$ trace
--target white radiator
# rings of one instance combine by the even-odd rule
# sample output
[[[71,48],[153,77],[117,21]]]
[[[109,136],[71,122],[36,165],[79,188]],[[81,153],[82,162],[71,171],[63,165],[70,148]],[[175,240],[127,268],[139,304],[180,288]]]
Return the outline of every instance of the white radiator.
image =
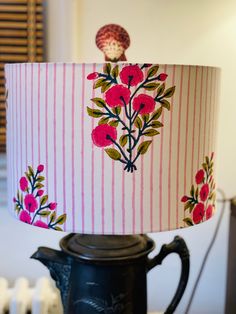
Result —
[[[63,314],[61,302],[59,292],[52,284],[52,283],[48,278],[44,277],[38,279],[34,287],[29,286],[29,281],[25,278],[18,278],[15,282],[13,287],[9,287],[8,281],[4,278],[0,278],[0,314]]]

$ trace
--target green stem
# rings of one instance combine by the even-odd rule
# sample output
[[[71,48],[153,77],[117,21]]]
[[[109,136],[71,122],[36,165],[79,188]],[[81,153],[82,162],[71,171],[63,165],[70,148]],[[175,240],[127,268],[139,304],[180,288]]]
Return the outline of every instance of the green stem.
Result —
[[[42,210],[49,207],[47,206],[49,205],[47,205],[43,207],[41,207],[41,204],[38,210],[37,210],[33,217],[31,224],[33,224],[34,221],[36,217],[40,212]]]
[[[128,162],[129,160],[118,143],[114,140],[108,135],[107,136],[107,140],[108,138],[111,142],[112,140],[112,142],[120,151],[126,161]]]

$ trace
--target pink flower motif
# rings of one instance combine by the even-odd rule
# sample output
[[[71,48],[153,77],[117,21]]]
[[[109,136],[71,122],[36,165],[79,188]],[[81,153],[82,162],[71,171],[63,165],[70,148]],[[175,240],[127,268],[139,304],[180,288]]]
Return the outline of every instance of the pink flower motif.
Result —
[[[114,142],[111,141],[112,138],[114,141],[117,139],[117,132],[116,128],[107,124],[100,124],[102,125],[98,125],[92,132],[92,139],[94,144],[99,147],[105,147],[110,145]]]
[[[37,168],[37,170],[40,174],[41,171],[42,173],[44,169],[44,165],[40,164]]]
[[[207,183],[205,184],[201,187],[200,193],[200,197],[201,201],[204,201],[202,202],[206,201],[209,194],[209,186]]]
[[[53,202],[49,204],[49,209],[51,210],[55,210],[56,206],[57,208],[57,203],[55,202]]]
[[[105,95],[105,100],[107,104],[111,107],[124,106],[125,104],[127,105],[130,99],[130,94],[131,94],[130,90],[122,85],[118,85],[120,84],[114,86],[107,91]]]
[[[34,213],[35,211],[38,207],[38,203],[36,199],[33,194],[27,194],[24,199],[25,208],[31,213]]]
[[[155,100],[150,96],[145,94],[141,94],[134,98],[133,103],[133,109],[137,111],[139,111],[140,114],[147,114],[153,112],[155,108]]]
[[[19,180],[20,186],[20,188],[23,192],[27,190],[28,186],[28,182],[26,177],[21,177],[20,182]]]
[[[195,207],[193,211],[193,222],[196,224],[200,223],[204,216],[204,204],[202,203],[198,203]]]
[[[98,78],[99,74],[96,72],[92,72],[94,73],[90,73],[87,77],[88,80],[93,80],[97,78]]]
[[[16,203],[17,201],[17,200],[14,196],[13,198],[13,202]]]
[[[41,197],[44,193],[44,190],[38,190],[37,192],[37,196]]]
[[[131,65],[123,68],[120,73],[120,78],[123,84],[125,84],[129,86],[135,86],[139,83],[143,81],[144,76],[142,71],[139,67],[138,65]]]
[[[166,73],[161,73],[160,75],[159,73],[158,80],[161,81],[165,81],[168,76]]]
[[[188,196],[184,195],[181,199],[181,202],[185,202],[184,203],[188,201],[189,197],[188,199]]]
[[[38,220],[34,223],[33,224],[33,225],[39,227],[47,229],[49,228],[47,224],[42,221]]]
[[[19,219],[24,222],[30,224],[31,222],[31,218],[29,214],[26,210],[22,210],[19,216]]]
[[[211,218],[213,214],[213,206],[212,205],[208,205],[207,209],[206,210],[206,220],[207,220]]]
[[[200,169],[197,173],[195,177],[195,180],[197,184],[201,184],[203,182],[204,178],[204,174],[205,174],[203,169]]]

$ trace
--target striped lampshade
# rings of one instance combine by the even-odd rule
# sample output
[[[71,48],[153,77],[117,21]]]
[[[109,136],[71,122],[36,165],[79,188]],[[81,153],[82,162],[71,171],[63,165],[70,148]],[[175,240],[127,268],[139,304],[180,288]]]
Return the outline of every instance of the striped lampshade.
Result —
[[[93,64],[32,63],[6,65],[6,86],[8,91],[7,108],[8,202],[8,207],[19,220],[31,225],[49,229],[92,234],[135,234],[168,230],[190,226],[206,221],[212,216],[215,210],[215,183],[214,176],[216,127],[219,84],[219,70],[213,67],[172,65],[114,63]]]

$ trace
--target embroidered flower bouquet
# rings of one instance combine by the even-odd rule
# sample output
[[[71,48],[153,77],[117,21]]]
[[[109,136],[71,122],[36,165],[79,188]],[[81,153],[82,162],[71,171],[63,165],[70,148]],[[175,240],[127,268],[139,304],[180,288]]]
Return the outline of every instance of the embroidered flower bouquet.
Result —
[[[95,106],[92,108],[87,106],[87,112],[91,117],[99,119],[98,125],[92,132],[92,139],[94,144],[100,147],[112,146],[112,148],[106,148],[105,151],[109,157],[124,164],[124,170],[131,172],[137,169],[135,163],[139,156],[145,154],[152,142],[151,138],[160,134],[159,130],[163,125],[161,118],[164,109],[170,110],[170,103],[168,99],[173,96],[176,86],[165,88],[165,82],[167,74],[158,72],[158,65],[143,64],[142,66],[136,65],[126,65],[119,73],[119,65],[105,64],[103,73],[94,72],[88,75],[88,80],[95,80],[94,84],[94,88],[101,88],[101,92],[104,93],[104,98],[100,98],[96,97],[91,99]]]

